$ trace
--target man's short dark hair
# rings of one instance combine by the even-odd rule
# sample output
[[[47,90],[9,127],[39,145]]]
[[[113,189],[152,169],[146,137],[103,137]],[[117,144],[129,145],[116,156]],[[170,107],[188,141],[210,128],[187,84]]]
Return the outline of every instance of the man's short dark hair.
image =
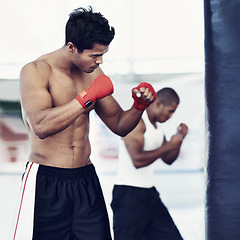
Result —
[[[85,49],[92,49],[95,42],[106,46],[110,44],[114,37],[115,31],[113,27],[110,27],[108,21],[101,13],[93,12],[92,7],[89,6],[87,9],[81,7],[76,9],[71,12],[69,16],[69,20],[67,21],[65,35],[66,33],[65,44],[66,46],[68,42],[72,42],[77,48],[80,53]]]
[[[157,97],[163,104],[168,105],[172,104],[174,101],[177,105],[178,104],[180,103],[180,99],[178,95],[174,89],[168,87],[164,87],[166,88],[163,88],[157,92]]]

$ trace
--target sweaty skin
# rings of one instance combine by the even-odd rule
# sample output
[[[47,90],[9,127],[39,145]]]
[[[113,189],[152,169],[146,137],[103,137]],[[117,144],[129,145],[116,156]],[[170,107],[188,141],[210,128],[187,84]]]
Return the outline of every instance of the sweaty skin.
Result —
[[[23,118],[30,136],[31,149],[29,161],[44,165],[66,168],[75,168],[84,166],[91,163],[89,158],[91,151],[89,139],[89,112],[94,108],[97,114],[108,127],[112,131],[120,136],[124,136],[136,126],[141,117],[142,113],[133,108],[133,107],[125,112],[111,95],[98,100],[85,110],[75,98],[80,92],[88,88],[93,80],[103,73],[99,66],[102,62],[102,55],[107,52],[108,46],[97,44],[94,45],[93,49],[85,50],[80,54],[72,43],[68,43],[68,45],[61,48],[54,52],[42,56],[36,60],[24,66],[21,72],[20,79],[20,85],[22,109]],[[146,88],[141,91],[141,98],[147,101],[152,101],[152,96]]]

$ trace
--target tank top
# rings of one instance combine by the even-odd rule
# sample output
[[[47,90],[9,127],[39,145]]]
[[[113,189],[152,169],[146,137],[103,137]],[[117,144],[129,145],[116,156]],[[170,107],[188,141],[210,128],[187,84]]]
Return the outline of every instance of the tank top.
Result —
[[[145,167],[139,168],[135,168],[129,155],[123,140],[120,140],[119,146],[118,171],[115,183],[117,185],[125,185],[145,188],[149,188],[153,187],[153,176],[154,168],[153,163]],[[164,135],[160,123],[157,123],[157,129],[153,126],[149,119],[146,110],[143,114],[142,118],[146,126],[146,130],[144,134],[144,150],[148,151],[153,150],[161,146],[164,139]]]

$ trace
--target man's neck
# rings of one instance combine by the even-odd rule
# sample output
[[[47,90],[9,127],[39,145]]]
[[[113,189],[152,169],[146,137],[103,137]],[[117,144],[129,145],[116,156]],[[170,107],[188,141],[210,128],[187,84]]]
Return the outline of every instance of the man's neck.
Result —
[[[154,127],[155,128],[157,129],[157,126],[154,116],[149,108],[150,108],[150,106],[147,110],[146,108],[146,112],[149,120]]]

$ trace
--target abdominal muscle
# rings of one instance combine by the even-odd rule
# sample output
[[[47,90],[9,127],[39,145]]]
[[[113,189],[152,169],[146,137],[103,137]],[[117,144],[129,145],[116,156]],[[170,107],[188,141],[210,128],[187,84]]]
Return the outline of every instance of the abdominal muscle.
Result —
[[[31,145],[31,152],[29,157],[29,161],[37,163],[41,165],[45,165],[64,168],[76,168],[84,166],[92,163],[89,158],[91,151],[91,149],[88,134],[88,129],[89,125],[87,121],[79,126],[75,124],[70,126],[61,132],[43,139],[39,139],[29,128],[29,130]]]

